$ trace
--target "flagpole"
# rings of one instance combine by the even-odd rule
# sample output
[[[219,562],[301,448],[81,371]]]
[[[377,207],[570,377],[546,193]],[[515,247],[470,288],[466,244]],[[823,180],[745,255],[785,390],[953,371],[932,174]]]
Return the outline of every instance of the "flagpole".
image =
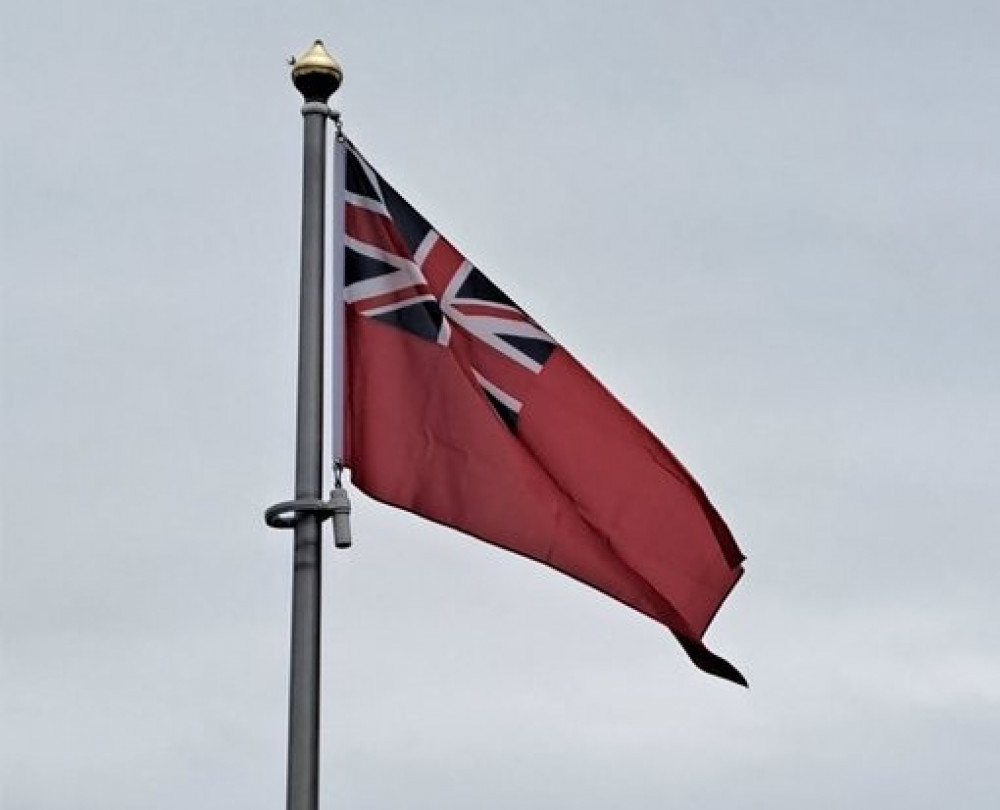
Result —
[[[318,39],[311,49],[293,63],[292,81],[304,98],[303,181],[295,500],[272,508],[267,515],[269,524],[294,528],[294,548],[290,666],[287,795],[287,810],[317,810],[319,789],[321,546],[321,525],[329,510],[321,499],[323,464],[324,268],[326,144],[327,120],[331,114],[326,102],[342,82],[342,70]]]

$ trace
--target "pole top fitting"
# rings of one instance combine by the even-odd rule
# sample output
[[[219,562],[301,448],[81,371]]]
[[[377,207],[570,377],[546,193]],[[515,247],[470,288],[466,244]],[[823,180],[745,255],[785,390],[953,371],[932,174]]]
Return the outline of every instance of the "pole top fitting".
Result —
[[[321,40],[317,39],[311,48],[297,58],[291,60],[292,66],[291,74],[293,82],[306,101],[316,101],[325,103],[340,86],[343,79],[343,70],[339,63],[329,53]]]

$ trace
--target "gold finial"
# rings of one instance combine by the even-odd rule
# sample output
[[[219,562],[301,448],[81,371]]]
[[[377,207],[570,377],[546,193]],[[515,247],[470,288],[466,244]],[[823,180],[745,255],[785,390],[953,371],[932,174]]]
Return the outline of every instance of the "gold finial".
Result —
[[[339,63],[329,53],[321,40],[316,40],[312,47],[294,61],[291,73],[293,82],[307,100],[325,102],[341,85],[343,78],[343,71]]]

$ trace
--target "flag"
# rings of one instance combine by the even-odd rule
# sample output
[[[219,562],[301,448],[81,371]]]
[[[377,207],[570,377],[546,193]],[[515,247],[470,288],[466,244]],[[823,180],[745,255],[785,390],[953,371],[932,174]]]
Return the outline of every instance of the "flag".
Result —
[[[744,557],[723,520],[682,464],[544,329],[430,225],[371,166],[350,142],[346,142],[343,198],[345,341],[344,463],[358,488],[375,498],[545,564],[603,592],[668,627],[699,669],[747,685],[739,671],[706,648],[701,639],[719,607],[742,574]]]

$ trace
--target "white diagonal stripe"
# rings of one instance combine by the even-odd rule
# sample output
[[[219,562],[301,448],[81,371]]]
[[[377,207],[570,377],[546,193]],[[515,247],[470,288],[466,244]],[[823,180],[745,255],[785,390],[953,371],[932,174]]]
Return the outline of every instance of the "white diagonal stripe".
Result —
[[[430,230],[421,242],[413,256],[413,262],[421,268],[427,256],[437,242],[440,237],[434,230]]]
[[[502,390],[484,377],[473,367],[472,372],[479,384],[501,403],[516,413],[519,413],[523,404]]]
[[[375,191],[378,196],[380,201],[384,202],[378,177],[376,173],[359,152],[349,144],[348,147],[358,162],[362,170],[365,174],[368,180],[370,185]]]
[[[465,280],[472,271],[473,267],[466,259],[461,264],[444,291],[441,298],[442,307],[449,312],[453,309],[453,303],[458,291]]]
[[[453,305],[471,305],[488,307],[521,315],[527,317],[518,307],[483,299],[466,297],[453,300]]]
[[[414,286],[418,283],[414,279],[412,273],[408,270],[398,270],[393,272],[356,282],[346,286],[344,290],[344,300],[348,303],[354,303],[363,299],[392,292]]]
[[[345,246],[361,254],[394,267],[411,273],[417,281],[426,283],[425,278],[419,269],[411,260],[348,235],[345,239]]]
[[[552,343],[552,338],[540,328],[529,322],[500,318],[484,315],[463,315],[462,317],[468,322],[475,326],[471,327],[477,332],[486,332],[532,338]]]
[[[423,294],[399,301],[390,303],[382,306],[364,310],[361,313],[372,318],[382,314],[404,308],[423,301],[435,300],[431,294]]]
[[[345,200],[348,204],[379,214],[388,218],[390,214],[384,204],[377,200],[349,191],[345,193]]]

